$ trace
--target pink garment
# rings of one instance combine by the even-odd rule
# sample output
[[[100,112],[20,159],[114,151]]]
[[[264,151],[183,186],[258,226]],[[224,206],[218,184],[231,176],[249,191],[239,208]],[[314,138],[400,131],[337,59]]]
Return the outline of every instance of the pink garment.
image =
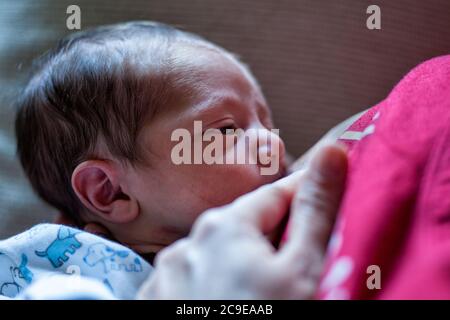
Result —
[[[368,111],[344,133],[341,140],[349,146],[349,171],[346,188],[337,223],[330,245],[325,269],[318,295],[322,299],[450,299],[450,56],[443,56],[428,61],[413,69],[392,91],[386,99]],[[379,266],[381,273],[381,289],[368,289],[366,282],[374,270],[366,271],[370,265]]]

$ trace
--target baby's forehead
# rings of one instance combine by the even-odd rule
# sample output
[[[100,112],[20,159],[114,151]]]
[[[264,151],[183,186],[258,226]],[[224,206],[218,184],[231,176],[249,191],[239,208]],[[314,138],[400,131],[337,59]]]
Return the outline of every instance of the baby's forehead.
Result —
[[[188,84],[195,93],[201,95],[219,95],[226,92],[235,96],[235,98],[243,98],[249,95],[260,95],[263,101],[263,97],[258,84],[247,68],[240,62],[230,54],[221,50],[200,45],[179,45],[174,48],[171,68],[177,72],[184,83]]]

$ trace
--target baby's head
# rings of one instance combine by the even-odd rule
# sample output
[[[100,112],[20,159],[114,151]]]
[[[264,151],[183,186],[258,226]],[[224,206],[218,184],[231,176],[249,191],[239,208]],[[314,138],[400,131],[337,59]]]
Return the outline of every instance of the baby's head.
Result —
[[[227,51],[195,35],[162,24],[147,22],[133,22],[99,28],[75,34],[61,41],[57,47],[38,60],[31,78],[18,101],[19,108],[16,123],[19,157],[33,187],[42,198],[81,225],[88,222],[96,222],[106,227],[117,240],[141,252],[154,252],[187,234],[198,215],[209,208],[227,204],[239,196],[280,177],[284,168],[284,147],[278,136],[269,131],[273,127],[270,111],[256,81],[246,67]],[[270,143],[263,143],[258,139],[257,152],[272,152],[272,161],[278,161],[277,171],[267,175],[261,173],[262,164],[259,160],[242,164],[180,164],[172,158],[180,142],[173,133],[180,129],[192,134],[192,141],[202,137],[206,129],[220,129],[214,140],[227,140],[226,129],[257,129],[268,134]],[[181,152],[183,157],[204,151],[208,144],[204,139],[200,144],[194,142]],[[248,144],[248,137],[237,135],[232,146],[224,144],[223,157],[239,145]],[[202,131],[194,130],[194,121],[201,121]],[[278,152],[272,151],[275,144]]]

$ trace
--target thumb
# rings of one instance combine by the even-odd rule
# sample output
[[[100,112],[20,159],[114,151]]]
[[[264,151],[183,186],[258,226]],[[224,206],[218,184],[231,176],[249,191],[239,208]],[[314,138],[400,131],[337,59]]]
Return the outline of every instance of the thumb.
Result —
[[[283,247],[281,254],[287,255],[293,259],[299,259],[304,256],[313,251],[323,257],[334,225],[335,217],[339,208],[345,185],[347,170],[347,157],[344,148],[336,144],[324,146],[317,150],[305,172],[303,179],[299,183],[298,188],[291,205],[291,214],[288,227],[288,237],[287,241]]]

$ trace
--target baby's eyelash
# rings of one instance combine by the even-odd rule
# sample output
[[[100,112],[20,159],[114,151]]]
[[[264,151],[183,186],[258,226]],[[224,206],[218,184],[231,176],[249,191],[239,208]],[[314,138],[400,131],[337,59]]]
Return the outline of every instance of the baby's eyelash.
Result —
[[[226,125],[228,126],[224,126],[218,129],[220,130],[223,135],[224,133],[224,135],[233,133],[236,128],[234,125]],[[228,133],[227,131],[228,129]]]

